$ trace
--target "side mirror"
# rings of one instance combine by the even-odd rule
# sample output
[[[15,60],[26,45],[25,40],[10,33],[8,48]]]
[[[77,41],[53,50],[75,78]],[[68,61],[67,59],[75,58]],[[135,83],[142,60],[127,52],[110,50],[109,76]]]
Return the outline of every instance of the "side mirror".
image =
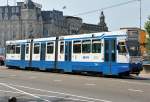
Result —
[[[118,44],[117,46],[117,50],[120,50],[120,46]]]

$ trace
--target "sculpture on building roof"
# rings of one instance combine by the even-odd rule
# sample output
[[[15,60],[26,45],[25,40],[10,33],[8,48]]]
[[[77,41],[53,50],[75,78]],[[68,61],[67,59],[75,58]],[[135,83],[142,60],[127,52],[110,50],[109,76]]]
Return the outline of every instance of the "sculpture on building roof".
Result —
[[[31,0],[27,0],[25,1],[26,7],[26,8],[31,9],[33,9],[35,6],[33,1]]]
[[[105,17],[103,11],[101,13],[100,19],[100,23],[103,24],[105,23]]]
[[[103,12],[102,10],[100,17],[100,21],[98,25],[100,26],[102,31],[108,31],[108,28],[106,23],[105,22],[105,17]]]

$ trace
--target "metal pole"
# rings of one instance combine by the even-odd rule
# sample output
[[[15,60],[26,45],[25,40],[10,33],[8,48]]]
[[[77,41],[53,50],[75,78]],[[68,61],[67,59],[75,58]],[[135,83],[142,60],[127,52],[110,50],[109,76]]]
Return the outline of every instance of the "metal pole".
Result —
[[[141,30],[142,28],[141,28],[141,25],[142,25],[141,23],[142,23],[142,0],[139,0],[139,3],[140,3],[140,31],[139,31],[139,37],[141,35]],[[139,50],[138,53],[140,53],[141,56],[141,43],[140,40],[138,41],[139,42],[139,49],[138,49]],[[140,38],[139,38],[140,39]]]
[[[7,1],[7,7],[8,5],[8,0]]]
[[[14,0],[14,6],[16,6],[16,0]]]
[[[33,37],[31,36],[30,49],[30,57],[29,64],[29,68],[32,67],[32,56],[33,44]]]
[[[142,0],[139,0],[140,4],[140,29],[141,29],[142,17]]]

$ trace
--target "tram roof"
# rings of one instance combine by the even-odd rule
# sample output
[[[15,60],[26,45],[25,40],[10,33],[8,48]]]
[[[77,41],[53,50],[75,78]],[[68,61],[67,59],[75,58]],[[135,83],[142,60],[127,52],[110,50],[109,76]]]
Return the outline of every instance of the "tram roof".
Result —
[[[6,44],[13,44],[22,43],[26,43],[31,42],[31,39],[25,39],[23,40],[14,40],[6,41]],[[47,38],[39,38],[35,39],[37,38],[33,39],[33,42],[38,42],[47,41],[56,40],[56,37],[49,37]]]
[[[93,33],[85,34],[71,35],[64,36],[60,36],[59,39],[68,39],[81,38],[86,38],[95,37],[108,36],[127,36],[127,30],[117,30],[119,31],[105,32]]]
[[[35,43],[37,41],[38,42],[47,41],[56,40],[56,37],[49,37],[47,38],[40,38],[34,39]]]
[[[30,39],[26,39],[24,40],[14,40],[6,41],[6,44],[13,44],[22,43],[26,43],[30,41]]]

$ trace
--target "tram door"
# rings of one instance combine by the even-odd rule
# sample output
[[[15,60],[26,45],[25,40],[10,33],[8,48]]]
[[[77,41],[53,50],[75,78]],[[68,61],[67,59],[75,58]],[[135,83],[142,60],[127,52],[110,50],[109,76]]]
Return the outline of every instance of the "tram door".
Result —
[[[105,42],[104,47],[104,60],[106,64],[105,66],[105,70],[104,73],[111,74],[112,74],[112,67],[114,62],[115,64],[116,60],[116,39],[105,39],[104,44]]]
[[[71,61],[71,57],[72,49],[72,42],[70,41],[66,41],[65,44],[65,61]]]
[[[41,43],[41,49],[40,56],[40,60],[45,60],[45,56],[47,56],[45,54],[46,50],[45,52],[46,48],[46,43]]]
[[[23,45],[25,44],[21,45],[21,60],[25,60],[25,45]]]

